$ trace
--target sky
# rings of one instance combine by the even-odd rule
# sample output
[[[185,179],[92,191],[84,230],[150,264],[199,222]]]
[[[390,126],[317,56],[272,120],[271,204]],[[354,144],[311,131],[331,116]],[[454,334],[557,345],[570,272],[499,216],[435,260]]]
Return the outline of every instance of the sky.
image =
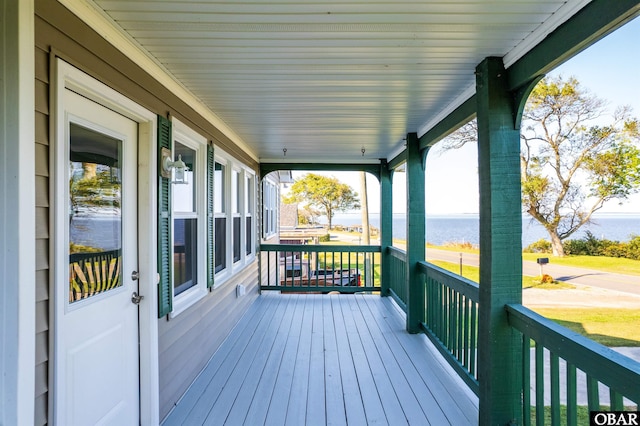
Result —
[[[548,74],[550,76],[576,77],[583,86],[599,97],[608,100],[612,111],[616,106],[631,105],[635,116],[640,116],[640,56],[637,43],[640,39],[640,19],[637,18],[580,53]],[[477,149],[475,145],[468,144],[463,149],[444,152],[431,151],[427,158],[426,200],[431,200],[427,207],[427,214],[468,213],[478,213]],[[636,194],[620,206],[615,200],[605,205],[599,213],[640,213],[640,194]]]
[[[599,97],[610,102],[611,111],[621,105],[630,105],[636,117],[640,116],[640,55],[637,44],[640,39],[640,18],[636,18],[549,73],[550,76],[576,77],[583,86]],[[477,151],[475,144],[468,144],[462,148],[455,150],[441,151],[434,147],[427,156],[426,180],[427,215],[478,213],[478,196]],[[605,205],[599,213],[640,213],[640,194],[635,194],[620,206],[615,200]],[[396,174],[399,178],[394,179],[394,213],[403,213],[405,204],[405,189],[402,175]],[[379,187],[376,179],[369,175],[368,182],[369,204],[370,212],[375,213],[379,212]],[[353,182],[353,176],[348,173],[331,172],[330,174],[345,182]],[[354,184],[354,189],[359,192],[359,184]]]

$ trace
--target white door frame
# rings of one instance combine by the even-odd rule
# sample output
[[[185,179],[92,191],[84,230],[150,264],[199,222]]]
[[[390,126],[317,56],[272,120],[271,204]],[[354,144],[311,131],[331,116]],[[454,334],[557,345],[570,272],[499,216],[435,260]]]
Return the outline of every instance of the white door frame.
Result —
[[[140,380],[140,424],[145,425],[155,425],[159,423],[158,331],[157,322],[157,268],[156,263],[157,219],[157,189],[155,184],[157,175],[156,132],[157,120],[156,115],[76,68],[57,58],[55,64],[54,77],[51,83],[55,129],[55,138],[52,142],[51,159],[51,172],[54,177],[61,173],[66,173],[67,166],[59,154],[61,145],[64,140],[64,117],[63,95],[65,89],[70,89],[104,106],[125,116],[139,124],[138,139],[138,238],[139,292],[144,298],[139,306]],[[54,211],[53,217],[51,247],[53,255],[53,269],[50,294],[55,294],[54,283],[65,279],[65,265],[69,263],[63,236],[55,234],[64,228],[64,221],[68,219],[68,204],[63,202],[52,203]],[[56,310],[52,300],[50,338],[50,355],[55,356],[54,345],[58,331],[55,320]],[[56,195],[62,193],[64,179],[51,179],[51,200],[61,200]],[[49,392],[49,419],[55,419],[55,392]],[[53,384],[57,373],[51,367],[49,381]],[[50,360],[51,366],[56,364]]]

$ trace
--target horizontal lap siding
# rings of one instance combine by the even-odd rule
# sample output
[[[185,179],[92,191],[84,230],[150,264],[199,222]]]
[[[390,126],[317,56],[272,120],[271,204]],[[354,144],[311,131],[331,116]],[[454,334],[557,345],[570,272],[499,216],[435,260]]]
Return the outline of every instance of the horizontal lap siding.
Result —
[[[55,0],[35,0],[35,63],[36,67],[35,90],[35,126],[36,248],[35,266],[36,272],[36,364],[35,425],[47,424],[48,414],[49,386],[50,332],[55,325],[49,323],[53,300],[49,297],[50,275],[50,239],[55,236],[49,225],[55,201],[50,193],[50,157],[53,153],[50,132],[50,110],[53,106],[49,98],[51,73],[49,66],[53,53],[116,90],[154,113],[162,115],[171,114],[253,169],[257,170],[257,163],[188,105],[148,75],[146,71],[124,56]],[[160,418],[164,417],[196,376],[258,294],[258,261],[255,260],[186,311],[169,321],[163,318],[158,321],[160,369]],[[236,298],[236,284],[245,284],[247,292],[244,297]]]
[[[47,423],[48,397],[49,326],[49,177],[49,79],[48,54],[36,46],[35,51],[35,148],[36,212],[36,255],[34,264],[36,271],[36,280],[35,285],[36,295],[35,378],[35,412],[34,421],[35,425],[43,425]]]

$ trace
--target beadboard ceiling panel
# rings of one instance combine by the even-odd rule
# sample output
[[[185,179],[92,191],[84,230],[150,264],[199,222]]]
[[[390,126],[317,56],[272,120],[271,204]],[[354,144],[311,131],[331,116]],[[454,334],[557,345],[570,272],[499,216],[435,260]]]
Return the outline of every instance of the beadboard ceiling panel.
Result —
[[[487,56],[509,57],[512,61],[525,54],[526,50],[585,5],[588,0],[497,0],[321,1],[267,0],[236,1],[146,0],[94,0],[94,5],[182,86],[187,89],[232,130],[260,161],[362,162],[392,157],[401,150],[406,133],[428,130],[430,122],[452,110],[473,94],[475,67]]]

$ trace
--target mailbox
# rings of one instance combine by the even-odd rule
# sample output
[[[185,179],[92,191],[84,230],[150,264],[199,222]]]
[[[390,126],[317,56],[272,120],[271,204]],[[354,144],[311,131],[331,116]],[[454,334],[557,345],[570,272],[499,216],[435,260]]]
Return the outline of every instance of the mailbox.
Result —
[[[549,258],[537,258],[537,263],[541,265],[548,264],[549,262]]]

